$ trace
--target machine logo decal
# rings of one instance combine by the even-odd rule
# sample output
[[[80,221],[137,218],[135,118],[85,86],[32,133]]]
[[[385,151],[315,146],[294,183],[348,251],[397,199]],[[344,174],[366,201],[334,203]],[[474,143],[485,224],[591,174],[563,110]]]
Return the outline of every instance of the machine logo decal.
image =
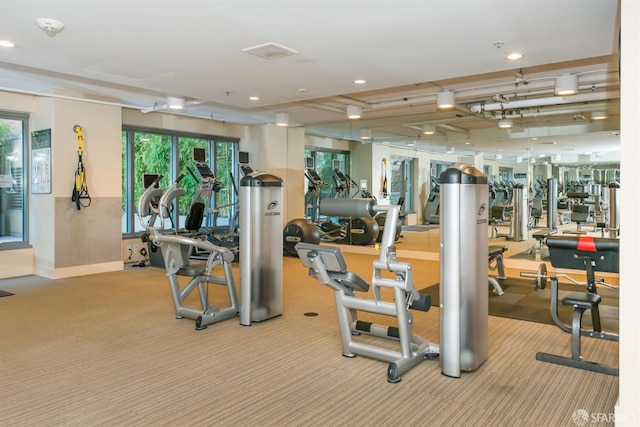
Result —
[[[484,202],[480,207],[478,211],[478,216],[483,216],[484,213],[486,209],[486,205]]]
[[[279,205],[278,201],[275,201],[275,200],[268,204],[267,209],[268,212],[265,213],[265,216],[279,216],[280,214],[280,212],[278,211],[274,211]]]

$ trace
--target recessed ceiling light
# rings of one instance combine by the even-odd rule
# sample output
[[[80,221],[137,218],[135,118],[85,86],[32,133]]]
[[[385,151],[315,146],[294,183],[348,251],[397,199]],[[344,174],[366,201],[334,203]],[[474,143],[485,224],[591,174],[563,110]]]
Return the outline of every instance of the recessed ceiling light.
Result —
[[[15,46],[16,45],[8,40],[0,40],[0,47],[10,48]]]
[[[518,52],[512,52],[508,54],[507,53],[506,57],[508,60],[512,60],[513,61],[521,59],[524,55],[522,53]]]
[[[354,80],[354,83],[357,84],[365,84],[366,82],[366,80],[362,79],[361,79]]]
[[[250,95],[249,100],[253,101],[257,101],[261,99],[260,98],[256,96],[251,96]]]

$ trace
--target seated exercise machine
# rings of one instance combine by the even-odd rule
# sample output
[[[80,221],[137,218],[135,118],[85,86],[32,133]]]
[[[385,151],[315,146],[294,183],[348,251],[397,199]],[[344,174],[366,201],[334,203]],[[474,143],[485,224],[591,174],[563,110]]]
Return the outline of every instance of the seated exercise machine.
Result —
[[[360,355],[388,362],[387,377],[389,383],[399,383],[403,374],[426,358],[436,357],[439,353],[439,346],[412,334],[413,316],[409,309],[428,311],[431,305],[431,299],[429,295],[419,293],[414,285],[412,265],[397,259],[394,243],[394,232],[399,216],[400,209],[399,205],[380,206],[372,199],[324,199],[321,203],[321,210],[329,215],[344,216],[373,216],[377,212],[386,211],[387,215],[378,259],[373,262],[374,274],[372,281],[373,298],[358,296],[369,290],[369,283],[356,274],[348,270],[346,261],[340,248],[300,242],[295,247],[299,257],[304,266],[309,268],[309,274],[334,291],[337,311],[342,340],[343,356],[351,358]],[[366,334],[399,342],[400,350],[393,350],[358,341],[354,337]],[[389,326],[374,324],[357,318],[360,311],[393,317],[397,322],[397,326]],[[393,290],[393,301],[384,301],[381,288],[389,288]],[[391,272],[395,278],[383,277],[383,272]]]
[[[602,365],[595,362],[582,360],[581,351],[581,337],[584,336],[614,341],[618,341],[618,334],[602,331],[599,312],[601,297],[597,292],[597,284],[612,287],[603,280],[595,277],[595,271],[610,272],[619,272],[619,240],[607,238],[598,238],[583,236],[557,236],[548,236],[546,243],[550,252],[550,259],[553,266],[557,268],[575,269],[586,270],[587,283],[578,281],[565,274],[547,275],[546,267],[543,263],[537,274],[525,272],[519,273],[523,277],[536,277],[536,287],[542,289],[546,287],[547,279],[551,280],[550,311],[554,323],[564,331],[571,334],[571,357],[539,352],[535,355],[538,360],[610,375],[618,376],[618,368]],[[560,320],[558,314],[558,278],[564,278],[578,285],[586,285],[586,292],[571,292],[560,301],[563,305],[573,307],[572,325],[567,325]],[[591,313],[593,329],[583,329],[582,320],[583,315],[589,309]]]
[[[177,319],[186,318],[195,320],[196,330],[205,329],[208,325],[239,315],[239,308],[232,268],[234,254],[227,248],[217,246],[206,240],[180,235],[176,233],[162,233],[165,218],[171,211],[170,207],[175,199],[186,191],[177,185],[184,175],[180,176],[164,194],[156,185],[163,176],[159,175],[152,185],[148,186],[138,201],[138,214],[141,224],[149,233],[149,240],[161,250],[164,261]],[[224,309],[209,304],[208,284],[226,286],[230,305]],[[188,308],[184,303],[188,296],[197,289],[199,296],[200,308]],[[194,250],[199,250],[208,254],[207,260],[194,262],[190,257]],[[190,277],[188,283],[181,287],[178,276]],[[211,275],[216,266],[221,266],[223,271],[221,275]],[[152,199],[159,197],[157,212],[152,207]],[[155,226],[156,217],[160,219],[160,227]],[[143,218],[150,218],[145,223]]]
[[[501,237],[509,237],[509,233],[499,233],[499,226],[503,225],[503,223],[508,223],[505,225],[510,226],[509,221],[510,223],[511,218],[512,206],[499,205],[495,205],[490,207],[490,214],[489,223],[492,227],[492,231],[491,238],[493,239]]]

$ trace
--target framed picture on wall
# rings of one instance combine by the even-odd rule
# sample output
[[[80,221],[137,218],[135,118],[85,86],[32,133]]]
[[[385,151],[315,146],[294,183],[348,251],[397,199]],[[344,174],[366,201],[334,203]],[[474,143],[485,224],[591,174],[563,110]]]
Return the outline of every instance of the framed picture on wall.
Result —
[[[51,193],[51,129],[46,129],[32,132],[31,137],[32,150],[31,157],[31,192],[34,194],[46,194]]]

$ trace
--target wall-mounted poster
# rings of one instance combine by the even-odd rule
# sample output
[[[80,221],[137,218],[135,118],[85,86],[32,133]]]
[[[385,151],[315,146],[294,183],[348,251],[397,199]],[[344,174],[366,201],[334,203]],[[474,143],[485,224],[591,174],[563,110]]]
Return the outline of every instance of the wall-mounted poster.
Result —
[[[51,129],[46,129],[32,132],[31,137],[32,150],[31,157],[31,192],[34,194],[44,194],[51,193]]]

